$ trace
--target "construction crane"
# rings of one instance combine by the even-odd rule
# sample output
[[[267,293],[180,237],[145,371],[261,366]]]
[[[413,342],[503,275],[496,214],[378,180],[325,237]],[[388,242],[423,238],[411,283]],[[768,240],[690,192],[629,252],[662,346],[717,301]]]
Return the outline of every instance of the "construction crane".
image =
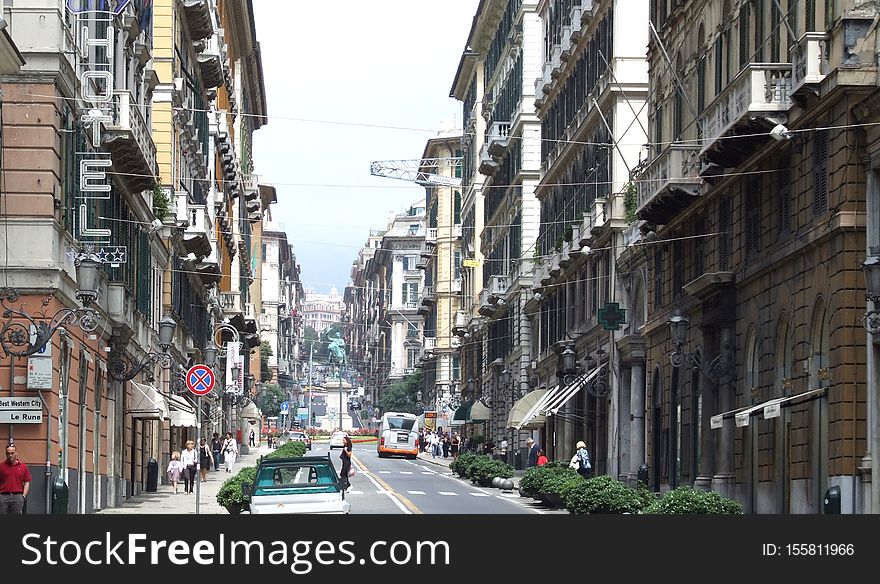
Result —
[[[425,187],[435,186],[462,187],[462,179],[454,176],[445,176],[438,173],[440,169],[446,167],[461,168],[462,157],[448,157],[446,158],[434,158],[403,160],[375,161],[370,164],[370,175],[409,181]]]

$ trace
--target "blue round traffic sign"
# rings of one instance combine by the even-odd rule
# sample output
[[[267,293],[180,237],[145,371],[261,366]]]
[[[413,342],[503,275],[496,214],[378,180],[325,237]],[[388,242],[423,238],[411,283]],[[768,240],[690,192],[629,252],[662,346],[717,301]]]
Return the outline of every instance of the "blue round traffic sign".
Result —
[[[202,364],[192,366],[187,372],[186,377],[186,384],[188,389],[193,393],[199,396],[207,395],[213,389],[215,382],[215,376],[212,369]]]

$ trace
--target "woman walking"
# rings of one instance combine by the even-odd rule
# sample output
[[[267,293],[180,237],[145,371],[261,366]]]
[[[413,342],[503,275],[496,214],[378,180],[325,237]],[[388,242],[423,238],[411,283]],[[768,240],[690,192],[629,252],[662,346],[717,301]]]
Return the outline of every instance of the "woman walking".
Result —
[[[346,491],[350,488],[349,474],[351,471],[352,442],[349,436],[346,435],[343,439],[343,447],[340,456],[342,463],[342,467],[340,471],[340,483],[343,489]]]
[[[180,459],[180,453],[174,450],[171,454],[171,459],[167,468],[166,474],[173,488],[173,493],[178,494],[178,482],[183,471],[184,471],[185,467]]]
[[[200,443],[199,452],[200,476],[202,482],[207,482],[207,477],[213,463],[213,459],[210,445],[207,444],[206,438],[201,438]]]
[[[192,493],[196,474],[196,466],[198,458],[198,454],[194,447],[194,443],[191,439],[186,442],[186,447],[181,454],[181,462],[184,467],[183,473],[185,489],[185,493]]]
[[[214,467],[214,471],[219,471],[219,466],[222,461],[222,456],[223,442],[218,432],[214,432],[211,443],[212,452]]]
[[[231,431],[227,431],[223,446],[223,450],[225,469],[227,473],[231,473],[238,453],[237,441],[233,437]]]

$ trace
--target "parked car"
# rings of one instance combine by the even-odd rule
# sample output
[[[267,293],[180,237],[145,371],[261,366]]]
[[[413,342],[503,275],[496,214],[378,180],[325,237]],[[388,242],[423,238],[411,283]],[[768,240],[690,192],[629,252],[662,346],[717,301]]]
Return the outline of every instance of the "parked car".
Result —
[[[329,455],[320,457],[314,456],[281,459],[275,458],[261,458],[258,463],[254,483],[242,483],[241,489],[244,496],[248,501],[250,514],[350,514],[350,503],[345,500],[345,490],[339,482],[338,474]]]
[[[343,448],[344,444],[343,438],[349,435],[348,433],[343,431],[335,431],[331,436],[329,442],[329,446],[331,450],[336,447]]]
[[[288,433],[288,440],[293,441],[297,441],[302,442],[307,446],[307,450],[311,450],[311,439],[305,432],[296,430],[290,430]]]

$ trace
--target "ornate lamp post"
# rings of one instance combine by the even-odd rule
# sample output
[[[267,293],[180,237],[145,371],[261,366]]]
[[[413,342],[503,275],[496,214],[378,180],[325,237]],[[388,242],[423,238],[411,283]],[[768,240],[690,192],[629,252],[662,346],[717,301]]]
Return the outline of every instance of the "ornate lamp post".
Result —
[[[672,316],[667,322],[670,332],[670,337],[675,347],[669,357],[671,364],[675,367],[681,367],[685,362],[697,369],[708,379],[714,383],[720,383],[728,379],[732,373],[732,366],[723,352],[711,361],[707,363],[701,360],[701,351],[691,352],[685,351],[683,347],[686,341],[689,319],[676,308]]]
[[[866,299],[872,303],[872,309],[866,312],[862,319],[864,328],[870,333],[874,335],[880,333],[880,312],[877,311],[880,306],[880,258],[877,254],[880,250],[872,246],[871,250],[874,255],[870,256],[862,263],[862,267],[866,282]]]
[[[170,315],[165,315],[159,324],[159,345],[162,352],[156,352],[151,349],[141,363],[132,363],[124,354],[116,353],[109,363],[109,373],[112,378],[121,381],[128,381],[133,379],[144,370],[159,363],[164,369],[169,369],[172,364],[172,358],[168,351],[172,345],[177,323]]]

